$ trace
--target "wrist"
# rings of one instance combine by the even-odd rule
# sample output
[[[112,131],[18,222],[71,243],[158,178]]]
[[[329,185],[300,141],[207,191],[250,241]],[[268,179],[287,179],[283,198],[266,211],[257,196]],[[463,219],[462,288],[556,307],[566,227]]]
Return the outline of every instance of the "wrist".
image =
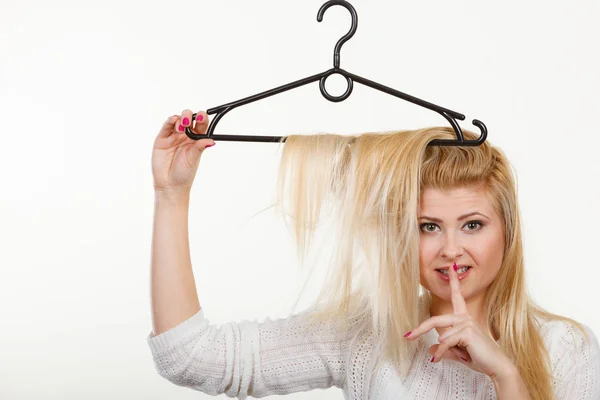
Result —
[[[494,374],[490,376],[490,377],[496,386],[504,382],[508,382],[514,380],[516,376],[520,375],[518,370],[516,366],[511,362],[507,362]]]
[[[497,373],[492,376],[490,376],[493,382],[497,397],[500,400],[508,399],[513,400],[532,400],[527,387],[527,386],[522,378],[518,369],[514,364],[510,363],[499,369]]]
[[[155,190],[155,206],[182,207],[188,207],[190,200],[190,193],[185,191],[179,192],[165,191]]]

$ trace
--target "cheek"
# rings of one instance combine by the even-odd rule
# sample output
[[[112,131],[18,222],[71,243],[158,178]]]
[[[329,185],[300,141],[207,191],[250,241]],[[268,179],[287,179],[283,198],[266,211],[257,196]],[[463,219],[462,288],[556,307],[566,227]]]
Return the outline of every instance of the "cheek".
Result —
[[[421,238],[419,248],[419,262],[421,270],[422,270],[424,266],[429,265],[430,261],[432,257],[432,250],[428,246],[428,241]]]
[[[495,233],[490,232],[490,235],[483,235],[476,240],[471,248],[471,253],[477,265],[486,267],[484,273],[492,278],[497,274],[502,262],[504,249],[504,242],[503,237]]]
[[[427,272],[429,266],[433,265],[439,250],[437,246],[436,241],[431,238],[426,238],[422,236],[420,240],[419,253],[420,277],[420,282],[422,286],[429,290],[428,280],[431,280],[431,276],[429,276]]]
[[[439,244],[434,238],[430,238],[421,236],[420,240],[419,249],[419,255],[421,262],[425,262],[434,258],[439,250]]]

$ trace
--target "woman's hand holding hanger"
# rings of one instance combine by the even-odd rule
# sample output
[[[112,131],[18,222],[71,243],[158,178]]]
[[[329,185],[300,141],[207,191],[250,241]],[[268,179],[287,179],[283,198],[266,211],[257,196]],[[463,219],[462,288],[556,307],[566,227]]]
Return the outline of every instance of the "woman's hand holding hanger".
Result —
[[[155,193],[170,196],[188,196],[190,192],[199,164],[201,156],[205,149],[215,144],[214,139],[207,139],[193,140],[186,135],[185,128],[189,126],[192,131],[197,134],[206,134],[209,120],[207,113],[200,111],[197,114],[195,123],[192,127],[192,110],[186,109],[179,115],[173,115],[164,122],[154,142],[152,157],[152,168]]]

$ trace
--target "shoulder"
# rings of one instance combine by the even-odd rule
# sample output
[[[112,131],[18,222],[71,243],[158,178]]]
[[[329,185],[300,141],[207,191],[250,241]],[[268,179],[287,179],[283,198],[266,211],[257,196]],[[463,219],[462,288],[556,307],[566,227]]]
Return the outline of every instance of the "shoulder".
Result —
[[[591,369],[596,376],[600,377],[600,346],[597,337],[590,327],[582,323],[578,323],[582,326],[583,332],[578,326],[571,322],[555,319],[550,320],[546,319],[538,319],[540,322],[541,333],[548,351],[553,368],[556,371],[561,369],[565,370],[570,369],[576,370]]]
[[[583,332],[572,322],[560,320],[545,320],[539,319],[541,332],[548,351],[552,368],[553,384],[557,399],[600,399],[600,347],[596,336],[589,326],[579,323],[583,328]]]
[[[589,326],[579,323],[583,327],[583,332],[578,326],[571,322],[558,319],[550,319],[538,318],[540,325],[540,332],[546,343],[548,350],[551,354],[565,354],[565,352],[598,351],[598,341],[596,336]]]

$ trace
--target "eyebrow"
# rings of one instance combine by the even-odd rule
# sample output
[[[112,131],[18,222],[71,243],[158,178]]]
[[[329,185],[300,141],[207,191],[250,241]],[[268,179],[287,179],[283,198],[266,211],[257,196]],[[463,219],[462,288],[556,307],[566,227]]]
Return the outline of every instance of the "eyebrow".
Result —
[[[472,212],[461,216],[457,218],[457,221],[467,218],[474,215],[480,215],[484,217],[490,219],[487,216],[479,212]],[[441,223],[444,222],[440,219],[426,216],[422,216],[418,218],[421,219],[426,219],[431,220],[435,222]]]

